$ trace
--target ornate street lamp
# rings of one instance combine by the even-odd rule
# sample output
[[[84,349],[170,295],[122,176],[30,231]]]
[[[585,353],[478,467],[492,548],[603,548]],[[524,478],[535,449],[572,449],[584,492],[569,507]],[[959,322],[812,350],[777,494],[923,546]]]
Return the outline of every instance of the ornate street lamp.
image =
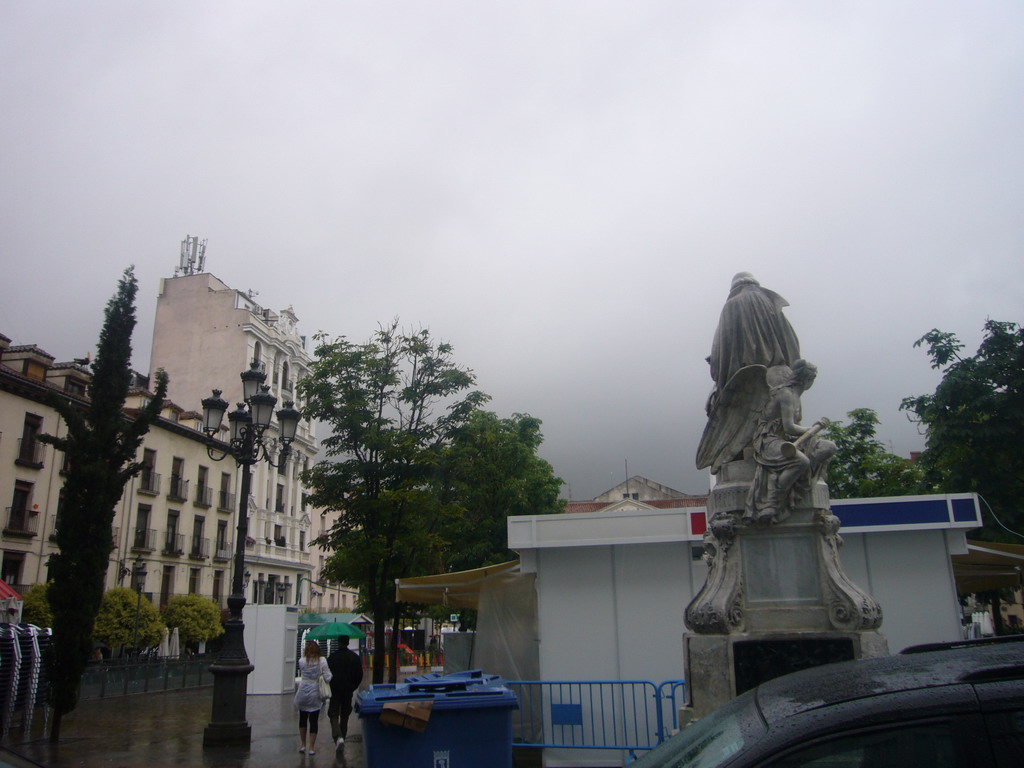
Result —
[[[213,390],[213,395],[203,400],[203,429],[210,439],[206,449],[211,459],[219,461],[231,456],[242,470],[236,542],[231,595],[227,599],[230,614],[220,655],[210,668],[214,676],[212,717],[204,732],[204,747],[231,746],[249,746],[251,739],[251,729],[246,719],[246,698],[247,676],[253,669],[244,647],[243,609],[246,603],[244,591],[247,572],[244,567],[245,544],[248,533],[248,504],[251,480],[251,467],[261,460],[277,468],[287,459],[302,414],[287,400],[283,408],[277,411],[280,451],[276,464],[271,457],[272,446],[264,438],[264,433],[271,423],[277,399],[263,383],[267,377],[255,359],[249,370],[241,374],[244,402],[228,415],[230,431],[227,446],[217,439],[228,403],[220,397],[221,390]]]

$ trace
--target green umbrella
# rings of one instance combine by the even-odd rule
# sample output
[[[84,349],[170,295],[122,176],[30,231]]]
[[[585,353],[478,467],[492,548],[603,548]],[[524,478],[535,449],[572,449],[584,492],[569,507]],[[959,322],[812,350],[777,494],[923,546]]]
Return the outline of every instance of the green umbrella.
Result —
[[[338,622],[329,622],[316,627],[309,632],[306,637],[307,640],[325,640],[345,637],[361,639],[366,637],[363,631],[350,624]]]

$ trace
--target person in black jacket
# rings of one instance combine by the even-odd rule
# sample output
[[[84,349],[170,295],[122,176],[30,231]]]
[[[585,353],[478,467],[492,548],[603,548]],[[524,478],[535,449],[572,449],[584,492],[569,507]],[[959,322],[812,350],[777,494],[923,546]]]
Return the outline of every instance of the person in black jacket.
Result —
[[[363,669],[360,656],[348,648],[348,637],[343,637],[338,640],[339,648],[326,659],[332,674],[330,683],[332,694],[328,709],[328,716],[337,749],[342,747],[347,736],[348,722],[352,709],[353,696],[362,681]]]

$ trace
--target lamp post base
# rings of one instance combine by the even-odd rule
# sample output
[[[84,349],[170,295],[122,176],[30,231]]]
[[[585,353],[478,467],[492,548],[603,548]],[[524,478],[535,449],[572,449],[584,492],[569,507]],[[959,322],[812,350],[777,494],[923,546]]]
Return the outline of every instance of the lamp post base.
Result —
[[[211,720],[204,731],[203,748],[229,746],[249,748],[251,740],[251,730],[246,717],[247,691],[247,678],[254,668],[246,654],[243,641],[244,625],[241,617],[245,599],[239,595],[233,595],[227,599],[232,612],[232,618],[226,622],[224,645],[220,656],[209,668],[214,677],[214,685]]]
[[[247,751],[251,743],[251,727],[247,722],[236,724],[210,724],[204,729],[203,744],[204,748],[233,747],[244,747]]]
[[[240,746],[249,747],[251,740],[251,728],[246,719],[247,676],[255,668],[250,664],[229,664],[215,663],[209,667],[214,676],[213,708],[211,720],[204,731],[203,747]]]

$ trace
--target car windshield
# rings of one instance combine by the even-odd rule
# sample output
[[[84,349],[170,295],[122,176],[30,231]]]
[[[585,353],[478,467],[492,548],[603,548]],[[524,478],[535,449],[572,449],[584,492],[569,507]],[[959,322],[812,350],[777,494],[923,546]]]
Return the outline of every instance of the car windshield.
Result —
[[[737,698],[686,728],[632,764],[636,768],[715,768],[722,765],[746,749],[767,731],[757,711],[752,693]]]

